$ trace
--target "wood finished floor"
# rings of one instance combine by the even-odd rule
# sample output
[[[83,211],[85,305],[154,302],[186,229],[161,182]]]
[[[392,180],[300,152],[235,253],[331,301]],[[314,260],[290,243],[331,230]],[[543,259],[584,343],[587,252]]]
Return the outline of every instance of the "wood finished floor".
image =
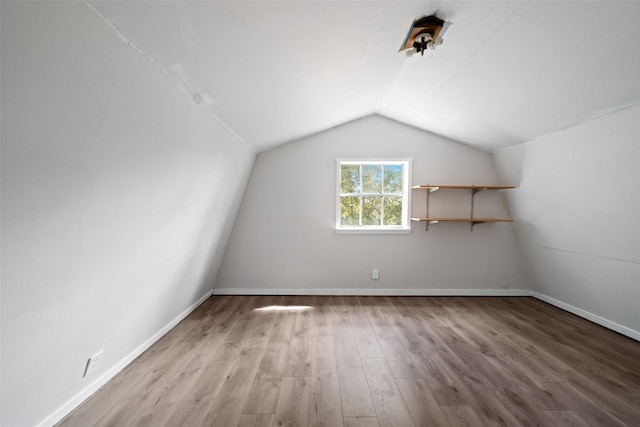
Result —
[[[261,426],[347,426],[640,426],[640,343],[531,298],[479,297],[415,297],[213,296],[60,423],[59,426]],[[302,310],[256,310],[272,306],[310,306]]]

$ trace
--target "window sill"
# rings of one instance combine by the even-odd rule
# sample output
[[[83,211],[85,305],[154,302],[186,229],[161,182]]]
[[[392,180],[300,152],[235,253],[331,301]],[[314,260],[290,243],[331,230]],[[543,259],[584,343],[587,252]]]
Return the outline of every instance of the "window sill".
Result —
[[[335,231],[336,234],[409,234],[412,230],[409,228],[396,228],[392,229],[374,228],[336,228]]]

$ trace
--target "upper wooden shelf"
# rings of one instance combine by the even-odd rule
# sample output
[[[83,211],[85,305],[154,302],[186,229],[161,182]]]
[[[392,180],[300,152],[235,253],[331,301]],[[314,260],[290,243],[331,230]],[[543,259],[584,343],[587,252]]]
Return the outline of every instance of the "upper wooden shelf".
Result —
[[[497,186],[493,185],[489,186],[475,185],[466,185],[468,186],[460,185],[435,185],[426,184],[422,185],[416,185],[411,187],[414,189],[427,189],[433,191],[440,189],[444,189],[448,190],[459,189],[485,190],[493,190],[514,189],[514,186]]]

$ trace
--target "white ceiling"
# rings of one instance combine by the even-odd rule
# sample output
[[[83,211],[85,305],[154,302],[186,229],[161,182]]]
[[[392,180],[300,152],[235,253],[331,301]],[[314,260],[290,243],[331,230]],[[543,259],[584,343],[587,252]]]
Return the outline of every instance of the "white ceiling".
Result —
[[[490,151],[518,144],[613,111],[640,104],[640,2],[604,1],[436,1],[428,2],[380,1],[347,2],[323,1],[181,1],[159,2],[125,1],[89,1],[90,6],[114,27],[121,37],[143,53],[205,109],[229,127],[257,152],[364,116],[376,113]],[[408,58],[397,52],[413,19],[436,12],[451,23],[442,46],[424,55]]]

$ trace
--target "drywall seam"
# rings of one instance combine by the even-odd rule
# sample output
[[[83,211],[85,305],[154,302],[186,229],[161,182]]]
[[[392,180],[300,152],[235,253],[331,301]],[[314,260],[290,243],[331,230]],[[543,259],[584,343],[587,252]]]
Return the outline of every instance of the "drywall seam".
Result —
[[[84,3],[112,29],[120,39],[120,40],[133,49],[155,68],[171,83],[182,92],[186,94],[198,106],[201,102],[202,96],[186,85],[186,82],[182,82],[178,79],[164,67],[157,62],[149,55],[144,52],[135,44],[117,29],[109,20],[106,16],[89,3],[89,0],[84,0]],[[205,112],[219,123],[223,128],[254,153],[257,153],[257,149],[247,142],[234,131],[224,122],[211,111],[207,109],[203,108]]]
[[[213,295],[318,295],[325,296],[330,295],[353,296],[531,296],[531,291],[523,289],[352,289],[291,289],[237,288],[222,288],[213,290]]]
[[[589,123],[593,121],[599,120],[617,113],[623,113],[627,111],[632,110],[640,105],[640,99],[634,102],[630,102],[616,108],[611,108],[610,111],[604,112],[596,116],[591,116],[580,122],[575,122],[566,126],[549,132],[545,134],[534,136],[523,142],[513,145],[493,150],[490,151],[490,154],[494,155],[504,151],[525,147],[536,143],[545,142],[544,139],[561,134],[570,130]],[[631,127],[634,124],[630,124]]]
[[[567,249],[557,248],[549,246],[540,245],[532,243],[528,235],[526,235],[526,228],[525,233],[528,241],[527,244],[534,247],[547,250],[579,255],[601,259],[611,260],[614,261],[633,264],[640,264],[640,261],[631,260],[594,254],[593,253],[571,250]]]
[[[597,324],[626,336],[640,342],[640,332],[619,324],[607,319],[579,308],[563,302],[538,292],[532,291],[531,295],[540,300],[590,321]]]
[[[212,291],[208,291],[206,294],[180,314],[120,361],[99,377],[68,401],[35,426],[38,427],[48,427],[56,424],[69,414],[94,393],[97,391],[134,360],[172,329],[212,295]]]

